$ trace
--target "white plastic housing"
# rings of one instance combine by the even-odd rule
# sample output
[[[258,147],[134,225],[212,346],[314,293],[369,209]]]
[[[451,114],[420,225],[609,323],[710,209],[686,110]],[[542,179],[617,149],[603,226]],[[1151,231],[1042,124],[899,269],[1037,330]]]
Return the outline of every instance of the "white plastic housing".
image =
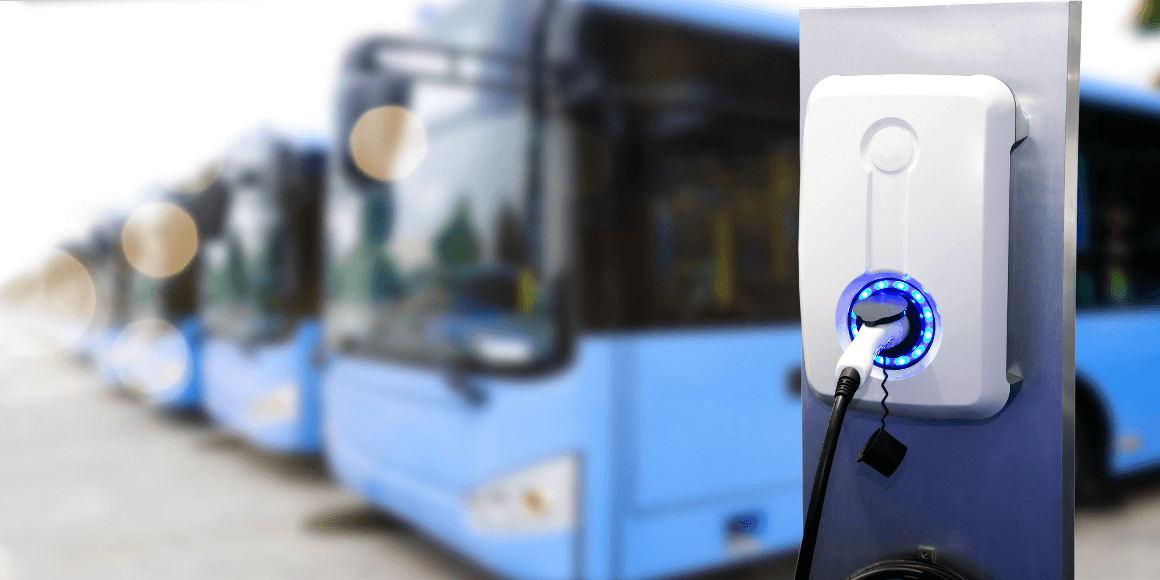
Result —
[[[1026,134],[1026,124],[1007,85],[991,76],[875,75],[826,78],[815,86],[808,101],[803,136],[799,244],[804,373],[812,390],[825,401],[833,400],[836,364],[851,340],[846,330],[848,307],[863,282],[882,272],[894,272],[922,285],[935,305],[937,329],[920,364],[890,372],[888,405],[892,414],[933,418],[983,419],[1000,411],[1008,400],[1007,315],[1010,153],[1014,144]],[[883,370],[876,366],[851,403],[850,409],[881,413]]]

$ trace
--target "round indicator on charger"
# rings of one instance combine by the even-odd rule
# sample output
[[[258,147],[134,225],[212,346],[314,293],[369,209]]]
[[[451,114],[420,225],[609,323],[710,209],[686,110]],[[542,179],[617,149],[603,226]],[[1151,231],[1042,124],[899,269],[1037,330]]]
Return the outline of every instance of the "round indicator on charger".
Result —
[[[908,276],[891,274],[883,274],[863,284],[853,294],[853,299],[848,306],[849,328],[849,337],[852,341],[861,325],[853,311],[856,304],[873,296],[884,294],[889,294],[902,297],[908,304],[906,317],[910,323],[911,331],[903,342],[883,351],[875,359],[875,365],[888,370],[899,370],[914,366],[929,355],[936,331],[936,308],[926,288]]]

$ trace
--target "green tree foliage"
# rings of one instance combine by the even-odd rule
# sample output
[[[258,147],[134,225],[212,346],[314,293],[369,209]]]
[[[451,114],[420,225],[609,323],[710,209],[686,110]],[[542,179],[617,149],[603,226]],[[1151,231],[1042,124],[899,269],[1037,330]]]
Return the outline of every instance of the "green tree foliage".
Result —
[[[465,195],[457,204],[448,221],[440,231],[433,241],[433,250],[440,266],[450,268],[473,264],[479,259],[479,245],[477,229],[474,224],[468,200]]]

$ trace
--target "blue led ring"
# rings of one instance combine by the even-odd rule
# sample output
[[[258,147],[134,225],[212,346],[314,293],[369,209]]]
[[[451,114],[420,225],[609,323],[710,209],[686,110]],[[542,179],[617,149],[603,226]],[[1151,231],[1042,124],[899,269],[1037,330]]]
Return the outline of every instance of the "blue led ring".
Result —
[[[890,294],[903,297],[909,303],[908,316],[913,325],[916,320],[918,324],[916,343],[905,352],[892,357],[886,356],[879,356],[875,358],[876,365],[889,370],[899,370],[915,365],[929,352],[935,335],[935,318],[931,300],[925,287],[906,276],[889,275],[869,281],[856,293],[850,304],[848,315],[850,321],[848,329],[851,341],[855,336],[860,326],[853,311],[854,305],[872,296],[883,294]]]

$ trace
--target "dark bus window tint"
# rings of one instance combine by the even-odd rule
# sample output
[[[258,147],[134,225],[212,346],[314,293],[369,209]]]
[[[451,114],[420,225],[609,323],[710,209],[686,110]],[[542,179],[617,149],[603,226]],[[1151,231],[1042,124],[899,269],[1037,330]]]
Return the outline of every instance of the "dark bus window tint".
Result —
[[[1160,206],[1157,186],[1160,182],[1160,147],[1156,137],[1160,122],[1134,114],[1083,105],[1080,140],[1079,213],[1077,237],[1076,292],[1078,307],[1160,304],[1160,219],[1156,219]]]
[[[226,160],[224,178],[230,187],[230,197],[220,235],[205,242],[202,260],[205,271],[201,292],[206,303],[203,309],[207,325],[213,333],[238,339],[281,339],[294,330],[294,320],[318,313],[321,276],[320,203],[324,166],[323,154],[308,146],[296,147],[281,138],[259,133],[244,140]]]
[[[798,314],[797,217],[798,197],[798,106],[797,53],[792,47],[774,42],[721,37],[698,30],[644,22],[613,13],[593,17],[587,33],[589,66],[606,86],[575,100],[574,115],[586,135],[581,144],[580,167],[592,167],[580,192],[580,245],[583,323],[591,329],[638,328],[796,321]]]
[[[106,240],[102,240],[94,260],[94,285],[97,296],[97,306],[94,316],[94,324],[117,326],[124,323],[128,314],[127,310],[129,295],[129,268],[118,246],[113,245]]]
[[[192,262],[179,273],[165,278],[153,278],[137,272],[132,273],[132,295],[129,301],[128,309],[131,321],[147,318],[155,318],[177,323],[194,314],[197,306],[196,263]]]

